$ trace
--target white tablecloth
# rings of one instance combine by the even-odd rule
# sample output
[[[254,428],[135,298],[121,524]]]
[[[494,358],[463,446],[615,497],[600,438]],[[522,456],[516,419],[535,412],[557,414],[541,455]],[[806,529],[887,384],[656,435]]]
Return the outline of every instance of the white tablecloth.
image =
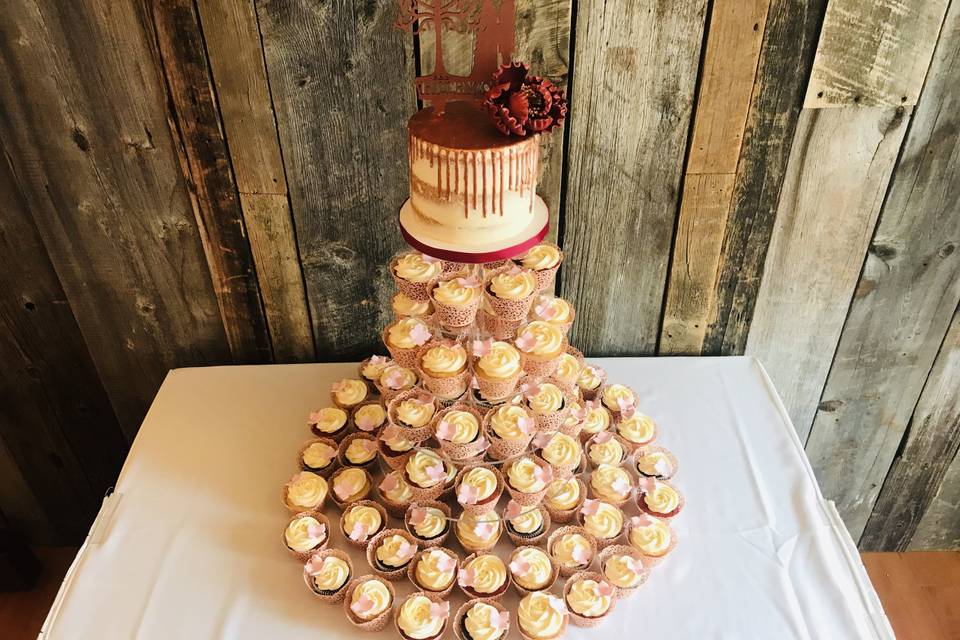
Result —
[[[360,638],[339,609],[318,603],[301,582],[301,565],[282,548],[281,533],[288,515],[280,501],[282,486],[295,471],[296,448],[310,436],[305,420],[309,410],[325,405],[330,383],[356,370],[349,363],[171,370],[145,420],[115,487],[71,569],[40,636],[47,638]],[[831,505],[821,495],[793,428],[763,368],[752,358],[598,359],[613,381],[622,381],[639,391],[641,409],[655,418],[661,427],[660,443],[677,453],[680,465],[675,483],[686,497],[686,506],[675,522],[680,546],[654,573],[640,593],[619,604],[599,630],[570,628],[567,637],[577,640],[589,637],[716,638],[892,638],[892,633],[850,538]],[[358,574],[369,569],[361,555],[353,553]],[[402,595],[413,588],[406,581],[397,588]],[[327,513],[334,522],[338,512],[330,505]],[[394,637],[390,626],[379,637]],[[512,592],[505,604],[516,606]],[[456,595],[454,611],[464,597]]]

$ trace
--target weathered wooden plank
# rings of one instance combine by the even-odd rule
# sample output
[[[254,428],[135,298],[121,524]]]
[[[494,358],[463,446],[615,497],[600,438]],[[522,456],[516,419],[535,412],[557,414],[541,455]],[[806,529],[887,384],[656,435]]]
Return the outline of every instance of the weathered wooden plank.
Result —
[[[956,90],[960,60],[960,4],[953,4],[907,136],[838,347],[806,449],[825,495],[834,500],[854,538],[859,539],[897,449],[960,298],[960,215],[960,94]]]
[[[513,58],[530,64],[532,73],[548,78],[559,87],[568,89],[571,12],[571,0],[515,0],[515,24],[516,44]],[[537,191],[551,210],[551,226],[547,239],[556,243],[561,222],[560,197],[563,168],[564,125],[542,138],[541,153],[541,169]],[[451,32],[443,32],[444,65],[450,73],[466,75],[472,71],[474,35]],[[435,58],[434,31],[428,30],[419,35],[421,74],[432,74]]]
[[[831,0],[827,9],[804,103],[805,108],[818,108],[857,105],[872,106],[904,106],[917,104],[949,0],[925,0],[921,2],[905,2],[901,0]]]
[[[377,0],[360,5],[344,0],[319,5],[305,0],[274,0],[257,6],[279,128],[318,356],[324,358],[354,358],[369,354],[378,342],[379,329],[386,321],[393,285],[385,263],[402,242],[397,229],[396,214],[409,192],[406,162],[406,119],[416,109],[412,36],[395,28],[396,4],[390,0]]]
[[[723,0],[712,5],[698,97],[684,183],[659,347],[660,354],[699,354],[714,309],[715,291],[724,231],[733,190],[734,179],[762,42],[769,0]]]
[[[1,491],[3,512],[36,543],[80,542],[100,506],[100,498],[117,477],[127,446],[73,315],[21,193],[15,183],[4,153],[0,153],[0,362],[0,449],[0,465],[17,467],[0,473],[12,486]],[[40,508],[24,511],[24,504],[35,500]],[[22,494],[11,497],[7,492],[19,489]]]
[[[592,0],[578,3],[575,46],[576,79],[573,84],[569,140],[569,175],[563,236],[567,258],[561,285],[562,294],[576,305],[579,314],[570,340],[586,352],[597,355],[653,353],[656,346],[684,158],[707,4],[701,0],[651,3],[632,1],[616,4]]]
[[[273,107],[266,75],[256,14],[252,0],[198,0],[198,7],[231,162],[240,194],[240,200],[270,332],[275,360],[279,362],[311,361],[315,356],[312,333],[287,192],[287,187]]]
[[[908,550],[913,551],[919,550],[960,549],[960,455],[956,455],[944,474],[938,491],[923,514],[909,543]]]
[[[945,478],[947,471],[960,448],[960,310],[957,310],[910,421],[903,450],[899,453],[891,466],[869,518],[859,545],[863,550],[906,550]],[[960,519],[957,519],[956,537],[960,542]],[[950,535],[947,531],[941,530],[939,536]]]
[[[21,3],[3,3],[0,14],[0,135],[100,376],[127,437],[132,438],[167,369],[181,365],[230,362],[230,355],[185,182],[167,123],[165,96],[145,16],[133,1],[86,0],[67,3],[41,0]]]
[[[860,272],[909,119],[909,108],[855,108],[803,111],[800,115],[787,169],[745,353],[759,357],[774,382],[802,441],[806,441]]]
[[[744,139],[741,149],[734,194],[728,215],[717,281],[714,307],[709,314],[710,322],[701,353],[711,355],[743,353],[772,230],[790,151],[826,0],[780,0],[770,5]]]
[[[270,340],[236,186],[221,125],[196,7],[192,0],[155,0],[150,3],[152,21],[171,110],[170,125],[190,185],[195,214],[227,338],[234,363],[259,363],[273,360]]]

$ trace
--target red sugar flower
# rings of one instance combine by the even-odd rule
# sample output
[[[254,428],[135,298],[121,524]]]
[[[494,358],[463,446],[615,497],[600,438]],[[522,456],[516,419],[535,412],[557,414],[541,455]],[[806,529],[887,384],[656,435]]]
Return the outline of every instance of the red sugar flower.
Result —
[[[544,78],[529,75],[529,67],[525,63],[512,62],[502,65],[493,75],[490,89],[486,92],[483,104],[491,114],[495,126],[506,135],[514,135],[522,137],[536,133],[547,133],[562,123],[567,111],[566,99],[563,91]]]

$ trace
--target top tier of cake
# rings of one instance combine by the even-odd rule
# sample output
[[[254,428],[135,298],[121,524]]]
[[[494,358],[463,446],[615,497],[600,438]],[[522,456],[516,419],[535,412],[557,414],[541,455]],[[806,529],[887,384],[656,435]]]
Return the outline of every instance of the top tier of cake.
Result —
[[[539,135],[522,138],[504,136],[494,127],[483,108],[473,102],[451,102],[439,116],[430,108],[419,110],[409,121],[410,204],[421,222],[442,230],[443,239],[451,243],[471,242],[480,231],[487,242],[513,237],[529,226],[534,216],[536,184],[540,158]]]

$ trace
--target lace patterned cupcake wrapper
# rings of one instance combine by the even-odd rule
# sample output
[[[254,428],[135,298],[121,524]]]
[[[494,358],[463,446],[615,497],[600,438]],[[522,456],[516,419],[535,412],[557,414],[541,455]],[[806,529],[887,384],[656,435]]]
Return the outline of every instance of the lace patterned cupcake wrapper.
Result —
[[[439,602],[448,599],[457,583],[457,577],[461,564],[459,555],[450,549],[442,547],[433,547],[421,550],[414,559],[408,564],[407,576],[410,581],[419,592],[432,601]],[[454,576],[450,583],[445,589],[438,591],[430,590],[419,583],[416,578],[416,567],[420,560],[422,555],[433,549],[442,550],[457,560],[454,572]]]
[[[643,571],[641,579],[639,583],[633,587],[625,588],[614,585],[615,596],[618,600],[627,598],[634,593],[645,584],[649,576],[648,566],[644,560],[643,555],[637,550],[631,546],[623,544],[609,545],[601,551],[599,555],[599,562],[602,575],[607,561],[613,556],[626,555],[640,561],[643,565]]]
[[[590,566],[597,554],[597,548],[596,539],[582,527],[578,525],[568,525],[559,528],[550,534],[547,541],[547,551],[551,559],[559,568],[560,575],[566,579]],[[555,559],[553,548],[557,541],[563,536],[568,534],[580,534],[588,543],[590,547],[590,559],[584,566],[574,567],[568,567],[563,565]]]
[[[371,632],[377,632],[383,630],[392,618],[393,604],[396,598],[394,587],[390,582],[384,582],[391,596],[391,606],[373,618],[368,620],[364,620],[359,618],[355,615],[350,607],[351,604],[352,594],[357,587],[368,580],[376,578],[368,574],[352,580],[344,591],[343,608],[348,620],[356,627],[362,631]]]
[[[329,543],[330,535],[330,524],[328,519],[323,513],[318,510],[310,510],[306,511],[301,511],[293,515],[287,522],[281,535],[281,541],[283,546],[286,551],[301,562],[305,563],[315,554],[326,549]],[[303,517],[313,517],[321,524],[326,527],[326,535],[324,541],[318,546],[304,552],[299,552],[292,549],[287,545],[285,536],[286,526]]]
[[[409,522],[410,516],[412,509],[418,507],[438,509],[449,519],[453,515],[449,505],[443,502],[437,501],[426,501],[422,502],[410,503],[402,516],[407,532],[417,540],[421,548],[425,549],[441,547],[448,537],[454,521],[448,520],[447,527],[442,534],[433,538],[425,539],[417,535],[413,527]]]
[[[576,626],[584,628],[593,628],[602,624],[609,614],[613,611],[616,601],[615,597],[613,597],[607,610],[599,616],[593,617],[584,616],[577,613],[568,606],[568,614],[571,622]],[[604,580],[603,576],[597,572],[587,571],[581,571],[570,576],[565,585],[563,595],[565,603],[572,586],[578,581],[588,579],[599,582]]]
[[[453,618],[454,630],[454,634],[457,640],[475,640],[465,632],[464,621],[467,614],[474,605],[478,603],[484,603],[494,607],[502,614],[508,611],[502,604],[494,600],[487,600],[480,598],[472,598],[460,606]],[[509,637],[510,627],[510,623],[508,622],[500,640],[504,640]]]
[[[347,581],[340,589],[332,592],[321,592],[316,589],[312,576],[304,572],[303,576],[305,584],[312,594],[321,602],[328,604],[337,604],[343,601],[347,593],[350,582],[349,577]],[[349,556],[341,550],[335,549],[325,549],[312,554],[322,560],[328,557],[335,557],[345,562],[349,569],[349,575],[352,576],[354,572],[352,562]]]

